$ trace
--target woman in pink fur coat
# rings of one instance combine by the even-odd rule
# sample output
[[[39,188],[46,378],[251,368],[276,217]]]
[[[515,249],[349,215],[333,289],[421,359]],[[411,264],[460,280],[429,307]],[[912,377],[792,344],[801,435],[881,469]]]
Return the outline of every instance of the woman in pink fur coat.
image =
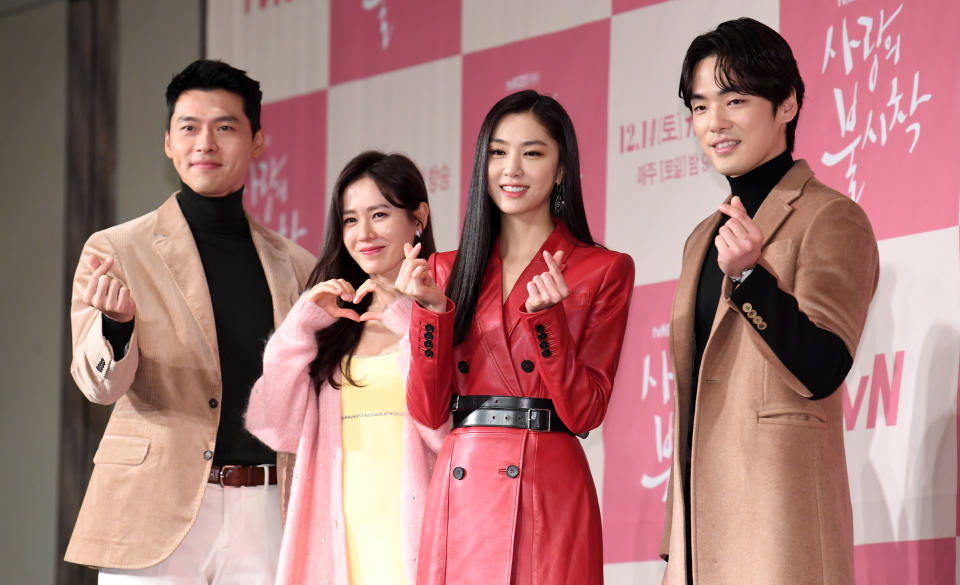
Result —
[[[426,258],[435,249],[424,182],[414,163],[402,155],[366,151],[348,163],[338,178],[328,212],[324,247],[310,280],[314,287],[304,293],[265,347],[263,374],[253,388],[246,416],[247,428],[269,447],[297,454],[286,511],[277,584],[306,584],[357,585],[383,582],[414,584],[424,502],[434,463],[447,430],[433,431],[416,423],[406,412],[403,385],[409,365],[409,343],[406,338],[412,305],[392,287],[405,257],[404,244],[419,245],[419,256]]]

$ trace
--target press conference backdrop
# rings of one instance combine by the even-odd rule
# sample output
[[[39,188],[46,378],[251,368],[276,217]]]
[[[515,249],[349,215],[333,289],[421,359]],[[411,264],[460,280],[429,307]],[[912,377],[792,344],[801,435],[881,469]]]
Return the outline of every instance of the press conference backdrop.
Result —
[[[608,583],[658,583],[663,564],[658,557],[671,452],[673,379],[669,365],[669,314],[685,237],[727,194],[726,184],[699,149],[692,131],[690,115],[676,95],[683,52],[693,37],[732,17],[751,16],[779,30],[794,48],[807,88],[794,157],[807,159],[820,179],[858,201],[869,215],[879,239],[882,275],[855,363],[842,389],[850,484],[854,511],[857,584],[958,585],[957,395],[960,370],[960,156],[954,139],[960,134],[960,34],[960,3],[955,0],[724,0],[208,0],[207,54],[243,67],[264,84],[266,149],[249,171],[247,205],[263,221],[316,253],[321,243],[327,199],[340,167],[368,147],[406,153],[418,163],[427,182],[439,249],[456,248],[478,127],[486,110],[501,96],[527,87],[556,97],[571,113],[579,138],[586,209],[594,236],[610,248],[631,253],[638,269],[623,356],[606,422],[584,442],[599,491],[604,523],[604,560]]]

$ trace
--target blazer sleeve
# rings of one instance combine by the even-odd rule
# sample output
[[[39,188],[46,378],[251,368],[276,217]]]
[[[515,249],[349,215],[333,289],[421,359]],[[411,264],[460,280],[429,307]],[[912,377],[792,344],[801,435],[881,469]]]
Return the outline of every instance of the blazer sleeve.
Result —
[[[535,366],[560,417],[572,432],[580,433],[594,429],[601,424],[606,412],[618,366],[634,279],[634,265],[629,255],[617,253],[613,258],[592,301],[583,336],[578,346],[570,332],[562,303],[534,313],[520,313],[528,331],[533,340],[533,346],[542,349],[535,357]]]
[[[824,205],[813,218],[805,232],[798,252],[792,297],[796,299],[797,308],[813,325],[837,337],[851,357],[855,356],[872,298],[877,286],[879,274],[879,258],[876,240],[870,223],[862,209],[850,199],[841,196]],[[744,294],[737,294],[726,300],[732,308],[745,316],[754,333],[753,337],[758,349],[792,389],[806,398],[816,396],[777,355],[764,338],[777,335],[777,322],[763,313],[763,303],[758,301],[756,309]],[[761,268],[776,279],[777,286],[783,289],[775,270],[761,259]],[[750,283],[751,275],[743,285]]]
[[[449,421],[449,406],[453,385],[453,331],[455,311],[452,301],[448,299],[445,312],[435,313],[422,307],[417,303],[412,304],[408,338],[410,350],[409,371],[407,376],[406,397],[408,412],[415,421],[431,429],[437,429]],[[432,273],[436,275],[436,255],[432,255],[429,262]]]
[[[83,248],[73,281],[71,305],[72,361],[69,370],[78,387],[91,402],[102,404],[113,404],[129,390],[133,382],[139,365],[138,336],[138,319],[135,315],[133,331],[129,340],[127,352],[119,359],[115,359],[113,349],[103,335],[103,313],[82,301],[83,294],[93,271],[88,264],[88,256],[93,255],[102,260],[108,257],[114,258],[114,264],[108,274],[127,285],[121,261],[107,232],[97,232],[88,239]],[[131,290],[132,298],[136,301],[136,290]]]
[[[257,438],[276,451],[296,452],[306,412],[316,395],[309,372],[309,365],[317,355],[316,331],[330,325],[334,320],[328,313],[313,302],[306,295],[302,295],[277,330],[270,338],[265,348],[262,376],[256,381],[251,392],[246,414],[246,427]]]

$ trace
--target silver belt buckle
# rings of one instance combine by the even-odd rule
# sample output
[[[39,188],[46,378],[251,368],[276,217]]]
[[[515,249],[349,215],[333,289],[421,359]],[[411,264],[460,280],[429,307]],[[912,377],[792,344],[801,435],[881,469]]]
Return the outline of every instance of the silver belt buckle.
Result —
[[[552,417],[550,409],[539,409],[533,408],[527,410],[527,428],[530,430],[535,430],[548,432],[551,431],[551,423]],[[533,420],[533,412],[543,413],[546,418],[546,429],[532,429],[531,424]]]

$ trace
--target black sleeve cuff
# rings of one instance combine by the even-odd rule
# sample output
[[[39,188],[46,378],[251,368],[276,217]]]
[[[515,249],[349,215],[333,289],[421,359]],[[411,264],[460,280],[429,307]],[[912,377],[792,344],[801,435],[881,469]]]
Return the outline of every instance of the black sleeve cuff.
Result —
[[[134,328],[134,320],[132,319],[128,322],[117,322],[102,314],[102,330],[103,336],[111,346],[113,351],[114,361],[119,361],[125,356],[127,347],[132,335]]]
[[[812,399],[821,399],[831,395],[842,383],[852,365],[852,358],[842,340],[835,334],[814,324],[800,309],[796,297],[778,288],[776,278],[758,264],[750,275],[731,294],[731,300],[741,314],[753,327],[787,369],[813,394]]]

